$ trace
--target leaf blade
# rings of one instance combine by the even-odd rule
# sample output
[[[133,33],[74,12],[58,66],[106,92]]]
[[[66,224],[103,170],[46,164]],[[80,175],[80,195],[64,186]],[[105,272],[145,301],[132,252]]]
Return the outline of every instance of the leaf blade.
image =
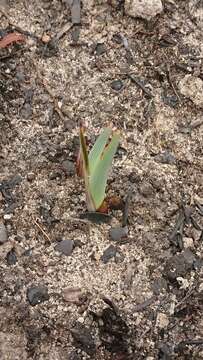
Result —
[[[114,132],[111,140],[100,155],[100,158],[98,159],[96,164],[92,173],[90,171],[89,184],[89,189],[96,208],[97,209],[101,206],[103,201],[105,198],[105,191],[107,182],[108,174],[112,164],[113,158],[116,152],[119,142],[120,138],[120,134],[118,132]]]
[[[96,141],[89,153],[88,159],[89,159],[90,174],[91,173],[93,172],[106,145],[112,132],[112,129],[107,127],[103,131],[98,137],[96,140]]]

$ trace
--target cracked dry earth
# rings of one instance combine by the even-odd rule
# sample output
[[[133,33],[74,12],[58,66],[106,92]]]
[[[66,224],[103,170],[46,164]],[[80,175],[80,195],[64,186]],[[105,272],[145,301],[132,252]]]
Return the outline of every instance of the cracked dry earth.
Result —
[[[163,0],[163,11],[149,21],[127,16],[122,1],[83,1],[81,12],[81,25],[71,27],[71,13],[66,1],[2,1],[0,36],[16,31],[24,32],[25,40],[0,49],[0,244],[0,360],[32,359],[51,360],[111,359],[115,360],[156,359],[203,359],[203,279],[202,275],[203,253],[203,193],[202,189],[203,179],[202,144],[203,137],[202,94],[203,75],[202,64],[203,50],[201,21],[197,22],[196,12],[202,10],[195,0],[191,13],[191,1]],[[81,120],[86,123],[88,139],[91,145],[100,131],[106,124],[111,123],[122,131],[121,143],[116,155],[108,183],[108,195],[116,195],[124,201],[131,190],[127,227],[128,233],[124,238],[112,237],[112,229],[122,225],[122,209],[111,211],[111,223],[96,224],[80,218],[85,209],[84,183],[75,174],[75,164],[78,148],[78,125]],[[67,26],[62,37],[59,32]]]

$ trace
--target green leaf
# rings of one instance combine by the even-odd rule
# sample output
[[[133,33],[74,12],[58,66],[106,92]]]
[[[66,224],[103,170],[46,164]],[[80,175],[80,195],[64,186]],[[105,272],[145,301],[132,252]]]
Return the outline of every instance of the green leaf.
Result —
[[[93,173],[95,168],[96,167],[98,162],[100,159],[102,152],[103,152],[106,145],[112,132],[112,129],[110,128],[105,128],[103,132],[98,136],[94,145],[90,151],[88,158],[89,159],[89,163],[90,173]]]
[[[89,185],[89,191],[93,200],[96,210],[101,206],[105,198],[105,192],[107,181],[109,171],[111,167],[113,158],[115,154],[119,143],[120,135],[118,132],[114,132],[111,140],[108,145],[104,147],[107,142],[106,138],[107,134],[111,133],[111,129],[107,130],[106,128],[102,134],[102,139],[95,151],[95,163],[90,167],[94,170],[91,172],[90,170]],[[103,139],[103,150],[101,150],[102,144]],[[103,135],[105,131],[105,136]],[[94,160],[94,155],[93,158]]]

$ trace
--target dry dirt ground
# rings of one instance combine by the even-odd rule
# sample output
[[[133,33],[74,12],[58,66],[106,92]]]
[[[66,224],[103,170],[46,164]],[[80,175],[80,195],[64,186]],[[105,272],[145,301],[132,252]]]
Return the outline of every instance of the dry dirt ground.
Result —
[[[9,1],[1,14],[0,35],[2,39],[10,32],[24,33],[25,40],[0,49],[0,196],[1,239],[0,252],[0,360],[32,359],[49,360],[111,359],[115,360],[142,359],[203,359],[203,282],[202,271],[203,237],[202,233],[203,197],[202,185],[203,181],[202,144],[203,137],[202,100],[198,87],[183,90],[181,81],[189,78],[202,84],[203,77],[202,60],[202,29],[187,1],[163,1],[164,11],[149,22],[128,17],[124,12],[122,0],[115,6],[105,1],[83,1],[81,13],[81,25],[71,27],[71,13],[66,3],[59,0],[47,1]],[[112,228],[121,225],[122,210],[111,210],[111,223],[96,224],[79,218],[85,210],[84,182],[76,176],[74,165],[78,148],[78,125],[81,120],[87,124],[87,134],[90,145],[103,127],[110,122],[121,130],[121,144],[115,157],[108,184],[108,195],[117,195],[124,201],[131,190],[128,219],[128,236],[119,240],[112,237]],[[67,240],[69,257],[60,251],[62,240]]]

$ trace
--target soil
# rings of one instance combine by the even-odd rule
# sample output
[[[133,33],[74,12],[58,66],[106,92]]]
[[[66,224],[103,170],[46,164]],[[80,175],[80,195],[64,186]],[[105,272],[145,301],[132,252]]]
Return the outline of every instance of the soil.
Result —
[[[104,359],[124,360],[131,359],[203,359],[203,235],[202,231],[203,199],[203,165],[202,156],[203,124],[202,109],[189,94],[186,98],[181,92],[180,81],[187,75],[203,80],[202,57],[202,30],[189,8],[189,1],[163,1],[164,11],[149,22],[128,17],[124,11],[122,2],[98,1],[84,1],[81,10],[81,25],[72,25],[70,8],[65,1],[3,1],[0,34],[2,38],[12,31],[23,34],[25,39],[0,49],[0,132],[1,136],[0,169],[0,213],[3,242],[0,246],[0,360],[35,359],[43,360]],[[124,203],[127,195],[131,192],[128,209],[127,236],[110,236],[113,227],[122,227],[122,210],[111,210],[111,223],[95,223],[79,217],[86,209],[83,181],[76,176],[75,165],[78,149],[78,126],[80,121],[85,122],[90,145],[105,125],[111,123],[121,131],[121,143],[114,160],[112,171],[109,177],[107,195],[117,195]],[[69,240],[61,245],[60,240]]]

